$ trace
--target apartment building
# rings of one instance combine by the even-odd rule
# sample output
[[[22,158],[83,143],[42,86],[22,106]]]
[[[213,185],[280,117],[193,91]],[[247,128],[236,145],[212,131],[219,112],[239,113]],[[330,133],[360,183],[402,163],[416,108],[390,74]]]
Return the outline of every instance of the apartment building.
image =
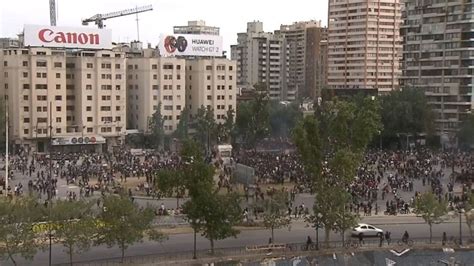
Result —
[[[206,24],[204,20],[199,20],[195,21],[188,21],[188,25],[186,26],[174,26],[173,28],[174,34],[187,34],[206,35],[219,35],[220,28],[218,27],[210,26],[206,26]]]
[[[52,137],[53,150],[74,150],[85,149],[98,151],[102,149],[111,149],[115,146],[120,145],[125,131],[125,57],[123,53],[104,50],[96,51],[77,50],[73,52],[69,50],[37,47],[29,48],[9,48],[0,50],[0,57],[2,78],[0,82],[3,90],[4,98],[8,101],[10,117],[10,136],[15,145],[37,152],[45,152],[49,146],[49,138]]]
[[[435,123],[438,134],[444,134],[453,135],[459,128],[460,124],[472,110],[474,106],[474,101],[473,97],[474,85],[472,81],[474,62],[473,40],[474,30],[472,3],[461,0],[434,0],[424,1],[406,0],[403,14],[404,24],[402,28],[402,34],[404,42],[403,49],[403,75],[401,79],[402,86],[418,88],[424,91],[435,114]]]
[[[398,80],[401,74],[400,61],[402,54],[401,38],[399,33],[402,22],[401,13],[401,0],[329,0],[328,17],[328,87],[332,89],[376,89],[382,94],[399,88]]]
[[[263,32],[263,23],[258,21],[247,22],[247,32],[238,34],[237,44],[231,46],[231,59],[237,61],[237,83],[240,88],[248,89],[253,87],[256,84],[263,84],[267,89],[272,100],[287,100],[291,101],[296,99],[296,86],[288,87],[288,81],[289,75],[287,71],[289,64],[289,46],[283,34],[279,33]]]
[[[217,123],[224,123],[228,110],[236,110],[237,90],[237,81],[236,62],[223,58],[197,58],[186,60],[186,104],[190,111],[191,115],[196,115],[199,108],[203,107],[212,109]]]
[[[284,36],[289,47],[288,81],[287,84],[289,91],[297,91],[298,97],[307,98],[314,98],[320,95],[320,91],[325,85],[326,80],[324,75],[326,66],[323,60],[326,46],[320,43],[327,40],[327,29],[322,27],[320,21],[312,21],[296,22],[290,25],[281,25],[279,32]]]
[[[145,133],[150,133],[149,122],[154,113],[159,109],[164,120],[164,130],[166,134],[170,134],[175,131],[180,120],[181,113],[185,107],[186,94],[185,87],[186,83],[185,74],[185,60],[172,57],[157,57],[158,51],[151,49],[146,49],[137,54],[128,54],[127,65],[127,113],[128,119],[127,124],[129,128],[137,129]]]

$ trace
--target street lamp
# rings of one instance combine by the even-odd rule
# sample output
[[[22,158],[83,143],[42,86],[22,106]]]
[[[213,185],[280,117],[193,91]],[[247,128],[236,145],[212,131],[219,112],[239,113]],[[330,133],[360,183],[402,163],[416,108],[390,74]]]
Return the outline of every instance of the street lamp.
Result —
[[[461,205],[458,206],[459,222],[459,245],[461,246],[463,244],[462,241],[462,214],[465,212]]]
[[[193,220],[191,225],[192,225],[194,233],[194,237],[193,250],[193,259],[197,259],[196,250],[196,236],[197,232],[196,227],[199,223],[201,221],[198,219],[194,219],[196,220]],[[194,227],[193,225],[194,223]]]
[[[322,217],[322,214],[318,212],[316,215],[317,219],[316,228],[316,250],[319,250],[319,233],[320,221]]]

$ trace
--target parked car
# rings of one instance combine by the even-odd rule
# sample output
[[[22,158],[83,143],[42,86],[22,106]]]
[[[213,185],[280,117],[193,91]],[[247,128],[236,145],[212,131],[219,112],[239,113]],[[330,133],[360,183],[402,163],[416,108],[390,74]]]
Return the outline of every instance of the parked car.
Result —
[[[364,237],[379,237],[379,236],[384,234],[384,232],[383,230],[372,225],[366,224],[358,224],[357,226],[353,228],[352,232],[352,236],[360,236],[360,235]]]

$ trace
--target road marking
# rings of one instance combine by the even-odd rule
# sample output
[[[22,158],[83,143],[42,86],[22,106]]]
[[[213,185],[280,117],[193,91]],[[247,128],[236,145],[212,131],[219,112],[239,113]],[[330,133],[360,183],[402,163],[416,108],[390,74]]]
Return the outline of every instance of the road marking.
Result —
[[[392,266],[396,264],[396,262],[388,258],[385,258],[386,264],[388,266]]]
[[[399,257],[403,255],[409,251],[411,250],[409,249],[404,249],[403,251],[399,252],[395,250],[390,250],[393,254]]]

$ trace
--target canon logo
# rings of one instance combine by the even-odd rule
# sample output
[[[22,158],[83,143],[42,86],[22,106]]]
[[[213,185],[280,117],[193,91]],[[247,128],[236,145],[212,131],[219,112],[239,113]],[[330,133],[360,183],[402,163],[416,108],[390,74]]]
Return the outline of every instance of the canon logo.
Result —
[[[99,34],[95,34],[91,33],[87,34],[86,33],[68,32],[55,32],[51,29],[45,28],[38,31],[38,38],[43,42],[48,43],[55,42],[53,43],[72,44],[82,44],[99,45],[100,41]]]

